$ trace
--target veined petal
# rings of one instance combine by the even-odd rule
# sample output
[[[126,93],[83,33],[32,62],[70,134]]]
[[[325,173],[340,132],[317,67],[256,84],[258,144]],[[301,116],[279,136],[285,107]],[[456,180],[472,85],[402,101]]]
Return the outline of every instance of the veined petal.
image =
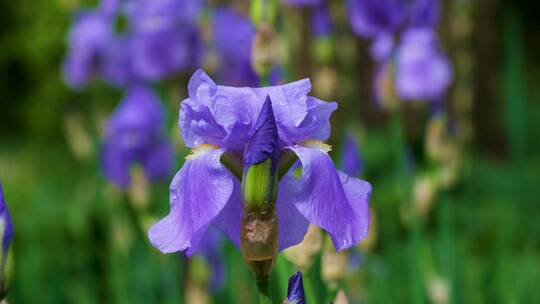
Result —
[[[279,226],[278,242],[279,248],[279,252],[289,247],[300,243],[304,238],[308,229],[309,223],[305,217],[297,209],[294,204],[296,191],[297,180],[291,175],[283,177],[278,186],[278,195],[276,204]]]
[[[192,253],[204,235],[205,230],[222,210],[230,200],[234,187],[233,181],[234,177],[220,164],[220,157],[224,153],[224,149],[217,149],[193,158],[187,159],[184,165],[176,175],[173,180],[170,187],[170,200],[171,210],[168,215],[150,228],[149,233],[149,239],[154,246],[164,253],[168,253],[187,250],[188,255]]]
[[[301,177],[297,182],[297,189],[294,202],[298,210],[311,222],[326,230],[330,235],[335,247],[338,251],[352,246],[367,235],[369,220],[369,210],[368,206],[371,187],[369,183],[350,177],[337,171],[331,159],[325,151],[325,146],[321,146],[323,150],[310,143],[310,147],[296,145],[288,148],[295,152],[302,164],[303,169]]]
[[[233,179],[233,191],[226,205],[217,216],[213,221],[213,225],[223,232],[233,243],[236,247],[240,248],[240,231],[242,215],[242,207],[241,186],[237,179]]]

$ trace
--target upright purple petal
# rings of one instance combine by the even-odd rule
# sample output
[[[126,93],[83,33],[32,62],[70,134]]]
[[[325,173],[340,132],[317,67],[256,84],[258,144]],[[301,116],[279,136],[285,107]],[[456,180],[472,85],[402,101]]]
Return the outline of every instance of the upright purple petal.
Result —
[[[325,102],[313,97],[307,95],[311,89],[311,84],[308,78],[279,86],[254,89],[259,97],[263,98],[268,94],[272,101],[278,127],[280,139],[283,145],[289,145],[311,139],[326,140],[330,135],[330,116],[337,108],[336,102]]]
[[[347,0],[347,10],[349,18],[349,22],[355,34],[362,37],[373,38],[384,33],[392,33],[397,30],[402,23],[406,12],[403,1],[399,0]]]
[[[434,27],[437,25],[439,17],[439,5],[438,0],[414,0],[411,5],[410,14],[410,18],[409,25],[413,27]]]
[[[318,148],[310,148],[297,145],[288,148],[295,152],[302,164],[302,174],[298,182],[298,192],[296,193],[295,204],[299,211],[311,222],[326,230],[330,235],[337,251],[351,247],[367,235],[369,222],[369,198],[371,191],[371,185],[364,181],[350,177],[343,173],[338,173],[334,166],[330,157],[322,150]]]
[[[362,170],[363,166],[357,141],[355,137],[351,134],[347,133],[342,151],[341,158],[341,168],[347,175],[355,177],[359,176]]]
[[[189,98],[183,101],[181,105],[179,125],[186,144],[191,147],[205,143],[216,145],[241,152],[249,137],[267,96],[271,99],[281,145],[288,145],[311,139],[326,140],[330,134],[329,116],[337,108],[337,104],[322,101],[307,95],[311,88],[310,81],[306,79],[279,86],[260,88],[218,86],[200,69],[192,77],[188,86]]]
[[[441,53],[437,45],[436,33],[431,28],[417,28],[415,29],[410,29],[403,35],[402,40],[397,52],[397,62],[396,85],[397,91],[401,98],[410,100],[429,99],[436,99],[442,96],[450,84],[452,79],[452,74],[450,64],[445,55]]]
[[[0,223],[2,231],[2,258],[5,260],[10,244],[13,238],[13,227],[9,210],[6,203],[4,199],[3,188],[0,182]]]
[[[168,253],[180,251],[186,251],[187,255],[193,254],[202,239],[207,228],[226,205],[232,197],[234,187],[233,182],[234,177],[220,164],[220,157],[224,152],[223,148],[199,153],[202,155],[195,155],[186,161],[171,183],[170,190],[170,213],[164,218],[152,226],[149,231],[149,239],[154,246],[164,253]]]
[[[251,64],[251,57],[252,45],[256,32],[255,27],[248,17],[230,8],[220,7],[215,10],[212,19],[212,31],[218,57],[220,62],[217,72],[222,83],[226,85],[241,86],[254,86],[258,85],[259,79]]]

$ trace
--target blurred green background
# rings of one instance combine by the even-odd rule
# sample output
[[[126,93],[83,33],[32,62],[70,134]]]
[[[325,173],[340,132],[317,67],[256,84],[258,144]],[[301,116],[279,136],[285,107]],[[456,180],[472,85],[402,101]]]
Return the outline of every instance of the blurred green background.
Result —
[[[455,182],[437,192],[427,212],[418,218],[407,213],[416,206],[406,197],[414,197],[414,184],[418,177],[433,170],[424,149],[428,116],[425,105],[406,106],[401,121],[404,130],[401,139],[392,130],[392,118],[370,102],[372,66],[369,59],[367,42],[353,37],[343,20],[335,41],[339,45],[334,66],[341,80],[337,98],[341,107],[333,116],[334,125],[332,139],[336,161],[345,130],[352,128],[359,140],[365,168],[363,178],[371,182],[374,190],[371,202],[377,216],[376,243],[360,254],[362,262],[350,271],[342,284],[351,303],[540,303],[540,90],[540,39],[540,5],[534,2],[489,0],[443,1],[443,21],[440,29],[442,44],[454,63],[455,81],[444,102],[453,121],[464,119],[468,124],[461,141],[459,168]],[[163,255],[148,244],[145,229],[168,210],[168,185],[167,181],[148,186],[148,200],[140,199],[142,206],[126,207],[126,200],[138,201],[137,193],[125,194],[107,183],[100,172],[98,159],[100,135],[104,121],[122,96],[122,92],[98,82],[81,91],[71,91],[63,82],[60,67],[65,51],[66,34],[74,11],[81,4],[74,0],[28,1],[0,1],[0,177],[13,220],[15,233],[11,251],[9,303],[198,303],[187,294],[212,276],[208,266],[198,259],[187,261],[179,254]],[[255,285],[238,251],[229,243],[222,248],[223,261],[228,269],[224,288],[209,299],[214,303],[249,303],[254,295]],[[173,95],[157,87],[167,105],[171,137],[175,140],[177,154],[175,168],[179,168],[188,151],[182,145],[176,125],[179,96],[184,96],[188,73],[166,83],[177,90]],[[317,296],[312,303],[328,303],[328,287],[321,282],[320,257],[307,275],[307,283]],[[295,267],[281,255],[273,279],[273,291],[282,298],[286,291],[286,280]],[[317,71],[316,63],[294,77],[308,76]],[[400,161],[406,151],[416,161],[412,164]],[[144,210],[149,212],[134,219],[133,211]]]

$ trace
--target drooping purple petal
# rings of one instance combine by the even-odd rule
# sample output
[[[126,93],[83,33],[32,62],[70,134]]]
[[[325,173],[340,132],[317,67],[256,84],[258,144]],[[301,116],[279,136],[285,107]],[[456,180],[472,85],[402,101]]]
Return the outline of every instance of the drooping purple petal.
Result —
[[[278,246],[280,252],[289,247],[300,243],[304,238],[307,232],[309,224],[307,220],[298,210],[294,205],[294,201],[297,189],[297,182],[295,178],[291,176],[284,176],[278,186],[278,195],[276,204],[276,208],[278,216],[279,229],[278,238]]]
[[[341,168],[347,175],[355,177],[359,176],[363,168],[362,160],[360,154],[357,141],[355,137],[351,133],[347,133],[345,139],[344,145],[342,149],[341,160]]]
[[[220,158],[224,151],[223,149],[216,149],[202,154],[186,161],[171,183],[170,190],[170,213],[150,228],[149,233],[149,239],[154,246],[164,253],[183,251],[189,256],[196,250],[207,228],[226,205],[232,197],[234,187],[233,182],[234,177],[221,165]]]
[[[279,86],[260,88],[218,86],[200,69],[192,77],[188,86],[189,98],[183,101],[181,105],[179,125],[186,144],[191,147],[205,143],[216,145],[237,151],[242,151],[247,141],[261,110],[266,97],[270,96],[278,130],[281,145],[288,145],[311,139],[326,140],[330,134],[329,116],[337,108],[337,104],[322,101],[307,95],[311,88],[310,81],[306,79]]]
[[[6,257],[6,253],[7,253],[11,242],[13,238],[13,226],[11,218],[7,204],[4,199],[4,195],[2,185],[0,182],[0,223],[2,231],[2,257],[5,261]]]
[[[353,30],[356,35],[368,38],[373,38],[383,33],[392,33],[399,28],[403,21],[406,12],[404,4],[401,0],[347,0],[347,10],[350,24]]]
[[[411,5],[410,12],[410,16],[409,25],[413,27],[435,27],[438,22],[439,16],[439,5],[438,0],[414,0]]]
[[[237,248],[240,248],[240,233],[242,214],[242,201],[241,186],[239,180],[233,179],[233,191],[229,200],[225,206],[222,210],[217,216],[212,223],[216,227],[226,235],[233,243]]]
[[[249,18],[233,9],[222,7],[215,9],[212,20],[212,31],[219,62],[217,73],[221,82],[226,85],[241,86],[254,86],[258,85],[259,79],[251,64],[251,58],[252,44],[256,32],[255,27]]]
[[[437,45],[436,33],[431,28],[416,28],[407,30],[404,34],[400,45],[397,51],[397,62],[396,85],[397,91],[401,98],[410,100],[429,99],[435,99],[441,96],[451,83],[452,75],[450,64],[445,55],[441,53]]]
[[[287,301],[289,301],[285,303],[292,304],[306,304],[306,301],[304,293],[303,281],[301,272],[300,273],[299,271],[290,277],[288,285],[287,296]]]
[[[337,251],[351,247],[367,235],[369,220],[369,198],[371,191],[371,185],[364,181],[350,177],[343,173],[338,173],[334,166],[330,157],[323,151],[318,148],[310,148],[297,145],[288,148],[295,152],[302,164],[302,174],[298,182],[298,192],[296,193],[295,204],[299,211],[311,222],[326,230],[330,235]]]

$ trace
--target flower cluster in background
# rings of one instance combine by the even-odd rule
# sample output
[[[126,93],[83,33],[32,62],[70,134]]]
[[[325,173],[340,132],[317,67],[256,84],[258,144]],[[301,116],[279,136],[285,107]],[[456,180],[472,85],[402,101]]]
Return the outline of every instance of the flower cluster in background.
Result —
[[[384,99],[389,90],[395,90],[399,98],[406,100],[436,100],[441,99],[452,80],[452,74],[449,61],[439,48],[436,27],[439,20],[439,6],[437,0],[417,0],[408,2],[397,0],[347,0],[347,5],[350,25],[354,33],[359,36],[372,39],[371,55],[378,66],[374,82],[375,87],[374,92],[378,100]],[[388,88],[388,78],[392,78],[390,86]]]

